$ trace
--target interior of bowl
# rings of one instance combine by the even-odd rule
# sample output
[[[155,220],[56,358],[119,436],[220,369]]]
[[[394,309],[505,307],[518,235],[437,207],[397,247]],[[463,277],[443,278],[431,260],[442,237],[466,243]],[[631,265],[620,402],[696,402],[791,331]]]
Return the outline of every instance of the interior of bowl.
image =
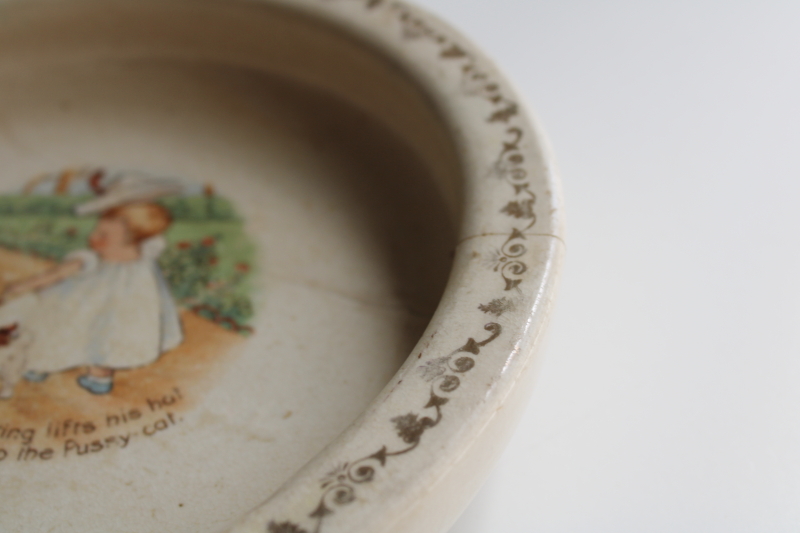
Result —
[[[433,104],[395,62],[324,20],[266,3],[223,1],[25,1],[0,3],[0,278],[5,295],[0,310],[0,464],[3,525],[11,530],[212,532],[223,530],[262,501],[353,421],[392,377],[428,324],[447,282],[458,231],[462,191],[457,151]]]

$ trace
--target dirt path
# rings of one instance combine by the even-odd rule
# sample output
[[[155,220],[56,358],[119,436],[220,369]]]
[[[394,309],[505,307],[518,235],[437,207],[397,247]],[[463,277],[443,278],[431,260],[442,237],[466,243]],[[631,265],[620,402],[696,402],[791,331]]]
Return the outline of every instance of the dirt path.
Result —
[[[93,421],[99,426],[111,415],[118,415],[136,409],[142,412],[143,420],[148,414],[148,400],[159,400],[171,395],[176,401],[169,407],[175,412],[189,408],[196,402],[211,383],[225,361],[236,353],[236,347],[243,343],[245,338],[184,309],[181,316],[185,340],[179,347],[164,354],[153,364],[141,368],[119,371],[115,374],[113,391],[109,395],[95,396],[80,388],[75,381],[84,369],[75,369],[54,374],[42,383],[34,383],[23,380],[16,386],[13,398],[0,402],[0,424],[20,426],[43,426],[50,422],[59,422],[68,419],[75,421]],[[0,248],[0,283],[4,283],[40,272],[50,266],[51,262],[16,252]]]

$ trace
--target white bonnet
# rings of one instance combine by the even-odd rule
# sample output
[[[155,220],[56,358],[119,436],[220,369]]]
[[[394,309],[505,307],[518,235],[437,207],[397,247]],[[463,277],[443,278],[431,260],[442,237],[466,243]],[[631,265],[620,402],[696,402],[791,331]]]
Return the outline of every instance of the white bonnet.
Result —
[[[157,178],[139,171],[124,171],[116,174],[111,178],[111,182],[99,196],[77,206],[75,210],[77,215],[85,215],[96,214],[118,206],[131,203],[152,201],[165,196],[182,194],[184,190],[184,185],[176,179],[164,178]]]

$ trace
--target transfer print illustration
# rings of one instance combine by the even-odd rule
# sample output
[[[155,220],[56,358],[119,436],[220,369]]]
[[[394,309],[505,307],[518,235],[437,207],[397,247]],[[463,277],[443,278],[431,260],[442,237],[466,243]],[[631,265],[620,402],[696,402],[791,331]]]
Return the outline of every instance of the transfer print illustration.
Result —
[[[33,435],[73,446],[75,453],[126,445],[133,435],[150,435],[180,423],[180,410],[190,405],[214,370],[252,331],[250,324],[253,312],[250,283],[254,249],[233,206],[212,187],[144,171],[86,168],[45,174],[29,181],[22,190],[0,196],[0,462],[10,453],[7,444],[19,444],[21,457],[33,446]]]

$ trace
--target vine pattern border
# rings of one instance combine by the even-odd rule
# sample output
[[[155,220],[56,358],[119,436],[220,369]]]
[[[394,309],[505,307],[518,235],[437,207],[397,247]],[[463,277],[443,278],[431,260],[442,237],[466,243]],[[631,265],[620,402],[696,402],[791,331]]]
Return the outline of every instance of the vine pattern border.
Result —
[[[492,110],[485,120],[487,124],[504,126],[506,135],[489,175],[508,183],[512,196],[500,211],[514,222],[505,240],[495,252],[493,270],[499,273],[503,281],[503,292],[518,291],[529,266],[522,259],[527,251],[526,234],[536,223],[536,194],[532,191],[522,146],[526,133],[518,123],[521,117],[518,103],[506,95],[501,87],[466,48],[413,12],[411,8],[396,0],[348,0],[361,3],[368,10],[385,9],[394,13],[400,24],[403,38],[407,40],[428,40],[439,47],[439,58],[460,68],[462,94],[483,99],[491,104]],[[356,460],[339,464],[320,480],[321,495],[317,507],[306,516],[313,527],[307,529],[295,522],[270,520],[266,528],[267,533],[321,533],[325,520],[339,508],[353,503],[357,497],[357,486],[372,482],[379,469],[384,467],[389,459],[407,454],[418,447],[425,432],[437,426],[444,417],[443,408],[450,400],[449,396],[461,386],[461,377],[474,368],[478,356],[483,348],[502,335],[502,326],[495,321],[483,325],[488,335],[480,342],[470,337],[464,345],[450,353],[427,362],[417,368],[421,378],[430,384],[429,397],[421,409],[429,411],[430,417],[411,412],[390,419],[403,446],[393,450],[385,445],[375,452]],[[477,307],[484,313],[498,317],[515,306],[513,300],[504,296]]]

